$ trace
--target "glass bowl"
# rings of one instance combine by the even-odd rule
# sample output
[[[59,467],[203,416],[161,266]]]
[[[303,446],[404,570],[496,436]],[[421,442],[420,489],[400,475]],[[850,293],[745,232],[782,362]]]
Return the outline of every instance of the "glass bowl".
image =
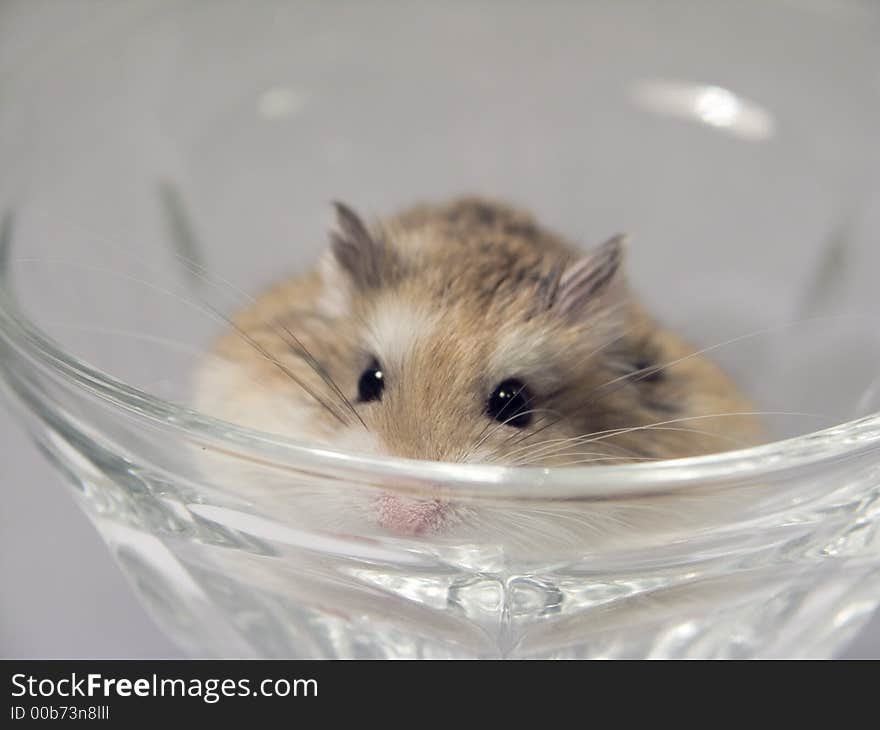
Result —
[[[880,601],[880,332],[875,279],[880,266],[880,9],[870,2],[812,2],[335,4],[95,2],[6,4],[0,12],[0,371],[8,403],[69,486],[156,621],[188,652],[202,657],[734,657],[831,655],[856,633]],[[631,278],[650,306],[727,368],[757,403],[772,439],[757,448],[647,464],[545,468],[423,462],[338,452],[221,422],[193,408],[192,374],[229,314],[271,281],[311,266],[325,245],[330,199],[344,199],[370,214],[473,191],[520,202],[553,227],[588,246],[621,229],[631,232]],[[389,494],[447,499],[482,512],[490,528],[428,536],[391,534],[362,519],[356,506]]]

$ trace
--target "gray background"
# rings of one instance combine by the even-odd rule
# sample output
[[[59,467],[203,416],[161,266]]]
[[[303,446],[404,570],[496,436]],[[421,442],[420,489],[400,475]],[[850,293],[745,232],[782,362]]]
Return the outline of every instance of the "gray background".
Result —
[[[327,200],[342,197],[369,213],[383,213],[414,199],[477,191],[518,200],[577,240],[595,242],[625,226],[635,237],[632,278],[654,307],[701,343],[835,308],[876,312],[876,271],[880,269],[880,145],[880,9],[869,1],[504,3],[468,3],[130,2],[5,0],[0,9],[0,203],[28,203],[36,212],[22,238],[104,258],[95,240],[122,241],[143,256],[166,234],[155,204],[157,180],[171,180],[182,192],[215,269],[251,292],[277,274],[279,261],[302,267],[323,247]],[[20,430],[4,412],[0,416],[0,655],[23,657],[147,657],[179,654],[145,616],[96,533]],[[858,415],[853,405],[876,377],[877,333],[841,329],[838,340],[792,338],[719,355],[760,401],[774,408],[827,412],[831,421]],[[638,114],[618,90],[646,77],[723,84],[763,103],[777,119],[777,134],[765,142],[747,142],[692,123]],[[197,340],[208,332],[161,301],[114,298],[96,282],[85,291],[68,292],[56,279],[36,279],[24,296],[58,290],[55,312]],[[154,348],[121,347],[57,332],[66,345],[114,374],[174,396],[182,391],[180,363]],[[847,656],[880,657],[880,619],[876,618],[848,650]],[[876,400],[860,404],[863,413],[880,407]],[[284,93],[273,113],[271,91]]]

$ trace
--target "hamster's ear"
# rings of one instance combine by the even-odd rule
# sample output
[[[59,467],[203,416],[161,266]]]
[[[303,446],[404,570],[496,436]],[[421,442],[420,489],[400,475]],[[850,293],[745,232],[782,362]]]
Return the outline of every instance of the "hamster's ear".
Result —
[[[358,287],[364,289],[375,289],[381,287],[397,271],[396,258],[381,239],[372,235],[360,218],[351,208],[340,202],[334,202],[337,228],[330,234],[332,257],[339,266]]]
[[[558,314],[576,319],[584,313],[594,311],[598,308],[613,305],[625,295],[626,286],[622,269],[626,245],[626,236],[617,235],[570,264],[559,275],[553,298],[552,309]]]

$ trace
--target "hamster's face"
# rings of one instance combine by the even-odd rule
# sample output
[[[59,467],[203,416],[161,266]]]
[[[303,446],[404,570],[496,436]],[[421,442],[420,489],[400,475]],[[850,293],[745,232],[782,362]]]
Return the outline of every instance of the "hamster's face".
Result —
[[[451,462],[490,463],[510,465],[580,463],[638,456],[607,438],[587,444],[588,435],[624,424],[626,419],[613,417],[614,411],[631,413],[640,406],[627,387],[611,394],[612,384],[603,393],[602,386],[640,367],[641,363],[627,361],[625,337],[598,316],[592,332],[576,332],[544,316],[528,316],[523,302],[510,301],[496,309],[467,299],[433,306],[424,300],[427,284],[417,278],[364,304],[353,317],[361,326],[352,328],[347,368],[339,368],[336,375],[364,423],[356,421],[335,431],[340,446],[401,457]]]
[[[273,290],[238,317],[236,331],[227,335],[200,376],[200,406],[227,420],[342,450],[427,460],[504,465],[563,465],[600,464],[694,454],[730,447],[705,422],[689,429],[688,417],[736,410],[738,396],[718,369],[690,352],[676,337],[658,330],[629,297],[620,272],[621,244],[615,239],[580,259],[511,210],[484,206],[476,210],[450,208],[430,216],[416,213],[371,234],[350,210],[340,207],[340,230],[317,272]],[[384,495],[375,505],[376,518],[384,526],[406,533],[436,532],[456,518],[456,509],[438,500],[410,500]]]

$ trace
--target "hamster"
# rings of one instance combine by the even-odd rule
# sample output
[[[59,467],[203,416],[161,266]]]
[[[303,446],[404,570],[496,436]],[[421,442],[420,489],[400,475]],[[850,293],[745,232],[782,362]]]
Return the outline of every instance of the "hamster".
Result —
[[[724,372],[651,315],[628,287],[624,269],[626,242],[620,235],[584,253],[515,206],[468,196],[438,205],[420,205],[369,226],[349,206],[335,203],[336,223],[328,249],[312,271],[276,284],[231,319],[232,326],[219,337],[196,377],[197,407],[227,421],[332,449],[425,460],[518,466],[604,465],[699,455],[758,443],[762,431],[749,402]],[[397,534],[440,534],[467,520],[466,510],[430,495],[418,500],[382,493],[361,509],[359,517]]]

